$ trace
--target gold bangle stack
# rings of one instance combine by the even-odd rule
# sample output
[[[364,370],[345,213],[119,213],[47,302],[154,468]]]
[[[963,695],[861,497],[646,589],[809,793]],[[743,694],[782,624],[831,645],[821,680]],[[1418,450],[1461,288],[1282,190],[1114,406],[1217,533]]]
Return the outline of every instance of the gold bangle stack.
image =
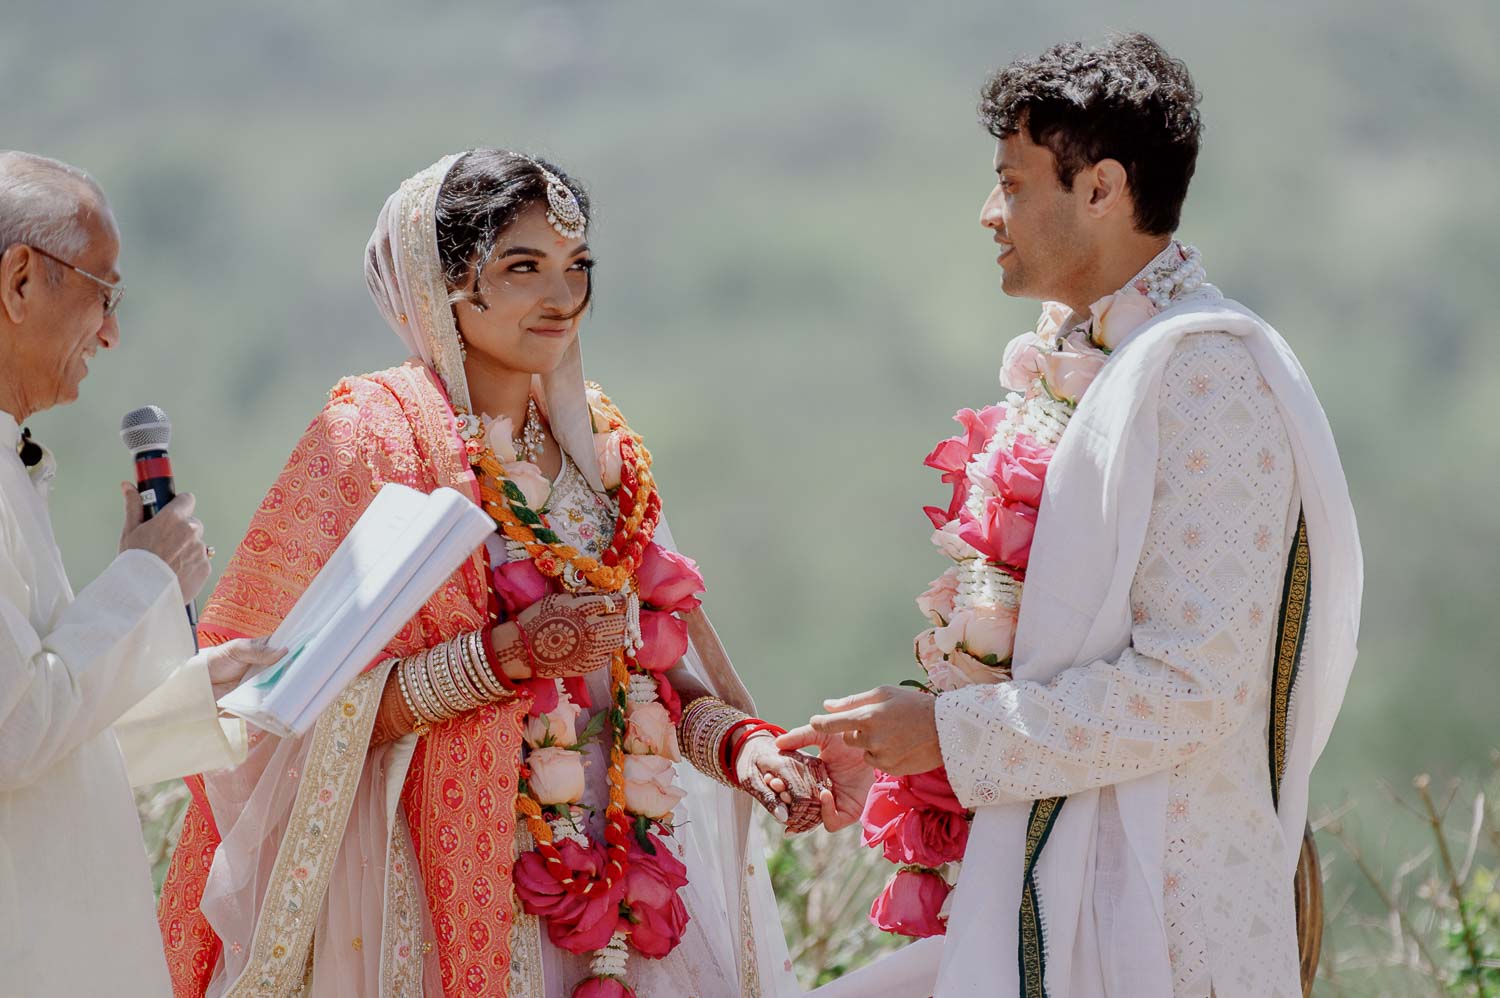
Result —
[[[512,697],[514,693],[502,686],[492,673],[484,652],[481,633],[467,632],[457,637],[400,660],[397,666],[397,682],[405,705],[416,719],[416,731],[421,735],[429,726],[449,720],[474,709]]]
[[[750,716],[716,697],[706,696],[692,701],[683,713],[678,725],[679,743],[684,756],[699,771],[733,789],[736,785],[732,774],[724,771],[721,751],[724,738],[735,724]]]

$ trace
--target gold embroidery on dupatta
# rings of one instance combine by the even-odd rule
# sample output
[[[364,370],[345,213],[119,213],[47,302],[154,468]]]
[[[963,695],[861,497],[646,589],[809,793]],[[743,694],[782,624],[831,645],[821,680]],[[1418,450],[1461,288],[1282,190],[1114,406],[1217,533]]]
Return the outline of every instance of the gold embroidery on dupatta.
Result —
[[[423,899],[416,877],[417,866],[406,822],[401,809],[397,808],[389,845],[383,920],[381,959],[381,997],[386,998],[422,998],[422,963]]]
[[[545,998],[545,990],[540,919],[527,913],[517,899],[513,905],[514,915],[510,933],[510,969],[508,998]],[[514,837],[513,860],[533,847],[534,840],[524,822],[517,822]]]
[[[364,767],[365,757],[387,671],[377,668],[362,675],[318,718],[304,765],[289,824],[277,852],[245,969],[226,992],[226,998],[276,998],[293,992],[301,983],[313,934]]]
[[[742,945],[742,963],[740,977],[742,998],[761,998],[762,993],[759,976],[758,960],[755,942],[755,930],[750,893],[753,884],[747,869],[741,871],[740,884],[740,930]]]

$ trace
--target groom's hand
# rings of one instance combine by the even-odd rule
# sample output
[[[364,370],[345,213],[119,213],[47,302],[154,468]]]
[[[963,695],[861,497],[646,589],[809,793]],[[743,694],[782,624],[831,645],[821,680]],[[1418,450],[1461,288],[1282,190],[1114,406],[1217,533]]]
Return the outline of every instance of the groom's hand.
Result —
[[[817,748],[832,786],[820,788],[819,800],[822,822],[827,831],[836,832],[859,820],[874,777],[872,768],[866,763],[863,750],[849,746],[841,735],[828,735],[817,732],[809,725],[802,725],[778,737],[775,745],[785,753],[807,748]],[[786,788],[773,776],[767,782],[777,793]]]
[[[841,735],[848,745],[862,750],[869,765],[895,776],[923,773],[944,765],[935,718],[936,697],[928,693],[905,687],[883,686],[863,693],[824,702],[829,713],[812,717],[809,723],[814,730],[826,735]]]

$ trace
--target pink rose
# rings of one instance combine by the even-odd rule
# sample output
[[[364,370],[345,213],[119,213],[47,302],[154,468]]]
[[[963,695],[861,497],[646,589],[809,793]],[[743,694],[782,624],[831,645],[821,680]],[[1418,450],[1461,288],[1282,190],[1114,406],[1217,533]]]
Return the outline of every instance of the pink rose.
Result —
[[[534,511],[539,511],[544,507],[550,495],[552,483],[535,464],[528,462],[516,461],[502,464],[502,471],[505,478],[516,485],[524,495],[528,507]]]
[[[597,889],[586,895],[571,893],[561,881],[565,878],[600,880],[607,861],[606,852],[598,842],[584,847],[568,838],[556,843],[565,868],[557,870],[533,849],[523,853],[514,866],[513,883],[524,910],[545,920],[552,943],[574,954],[585,954],[604,946],[616,929],[623,926],[618,910],[625,893],[624,879],[617,880],[608,891]]]
[[[978,659],[991,655],[1002,662],[1010,658],[1014,648],[1017,614],[1014,609],[1001,605],[980,607],[957,611],[947,626],[936,629],[933,639],[938,649],[946,655],[962,648]]]
[[[636,993],[625,983],[616,977],[588,977],[572,990],[570,998],[637,998]]]
[[[941,480],[953,488],[946,514],[936,507],[925,510],[938,528],[956,516],[963,503],[966,479],[966,468],[969,461],[987,445],[996,428],[1003,419],[1006,411],[1003,405],[994,405],[981,410],[961,409],[953,417],[965,430],[964,434],[941,441],[924,460],[925,465],[942,472]],[[945,519],[940,523],[935,513],[944,515]]]
[[[537,569],[530,557],[508,562],[496,568],[492,574],[496,592],[503,606],[507,618],[512,618],[550,592],[552,588],[550,581]]]
[[[894,863],[935,867],[962,859],[968,840],[970,825],[966,811],[953,795],[944,771],[940,768],[934,775],[920,774],[922,782],[915,786],[906,778],[892,777],[877,770],[876,779],[869,792],[860,818],[864,845],[882,848],[885,858]]]
[[[533,677],[517,682],[518,687],[530,694],[531,700],[528,710],[528,717],[539,717],[549,713],[556,709],[560,702],[558,687],[555,679],[542,677]]]
[[[590,410],[591,422],[591,428],[595,435],[610,432],[610,416],[603,404],[603,394],[598,388],[586,387],[586,400]]]
[[[952,889],[941,876],[932,872],[904,870],[898,872],[872,905],[869,918],[881,930],[919,938],[946,934],[946,924],[938,915]]]
[[[657,755],[644,755],[626,754],[624,761],[624,790],[626,811],[652,818],[659,818],[667,814],[686,796],[686,792],[674,785],[674,768],[671,760]]]
[[[651,671],[664,671],[675,666],[688,649],[688,631],[686,622],[670,613],[643,609],[640,616],[643,647],[636,655],[636,660],[641,667]]]
[[[1037,509],[1023,503],[1007,501],[999,497],[991,497],[985,504],[982,517],[976,518],[964,509],[958,534],[961,540],[995,563],[1023,571],[1027,565],[1037,519]]]
[[[1011,448],[999,450],[970,465],[968,472],[970,480],[991,495],[998,495],[1007,500],[1023,503],[1034,508],[1040,507],[1047,468],[1054,454],[1054,449],[1039,446],[1028,435],[1018,435]]]
[[[946,556],[956,561],[974,558],[977,552],[958,536],[963,525],[960,520],[954,519],[937,528],[931,536],[932,543]]]
[[[582,799],[585,787],[584,761],[579,753],[565,748],[547,747],[533,749],[527,754],[526,763],[530,771],[528,783],[534,797],[542,805],[571,803]]]
[[[664,672],[654,672],[650,674],[655,678],[658,700],[666,709],[670,719],[674,725],[680,722],[682,711],[682,704],[679,696]]]
[[[943,692],[953,690],[964,684],[954,677],[943,653],[937,646],[934,639],[935,629],[931,627],[917,635],[914,641],[914,653],[918,663],[926,673],[930,685]]]
[[[577,744],[576,722],[582,708],[570,701],[562,701],[548,713],[527,719],[523,738],[527,745],[533,748],[547,747],[548,742],[551,746],[566,747]]]
[[[923,594],[916,599],[918,609],[935,625],[944,625],[952,614],[957,590],[957,568],[950,568],[935,580]]]
[[[503,464],[516,461],[518,457],[514,447],[514,430],[512,420],[507,416],[492,417],[481,414],[480,420],[484,431],[484,436],[488,446],[498,460]]]
[[[1103,297],[1091,305],[1092,320],[1090,335],[1093,343],[1104,350],[1111,351],[1118,347],[1125,337],[1157,314],[1159,310],[1152,301],[1133,289],[1127,289],[1115,294]]]
[[[705,591],[704,581],[694,561],[690,558],[668,550],[653,541],[644,551],[637,574],[639,596],[643,603],[656,610],[678,612],[697,609],[701,604],[697,596]]]
[[[659,702],[631,703],[627,706],[624,749],[627,753],[659,756],[675,761],[681,758],[675,729],[667,707]]]
[[[1038,340],[1049,345],[1055,342],[1072,312],[1069,306],[1057,301],[1047,301],[1042,303],[1042,309],[1035,329]]]
[[[1046,388],[1053,397],[1077,405],[1108,359],[1108,355],[1092,345],[1084,333],[1072,333],[1060,349],[1043,353],[1041,361]]]
[[[622,464],[623,460],[621,446],[623,436],[621,430],[595,433],[593,439],[596,460],[599,470],[602,484],[607,489],[614,489],[620,485]]]
[[[1027,392],[1035,380],[1041,376],[1040,349],[1042,342],[1035,332],[1027,332],[1013,339],[1005,348],[1000,376],[1000,384],[1004,388],[1020,392]]]
[[[666,956],[680,941],[689,919],[687,910],[678,890],[688,884],[686,867],[655,834],[647,835],[655,850],[654,856],[645,851],[633,836],[630,841],[627,865],[625,902],[629,909],[628,919],[631,923],[629,942],[645,957],[656,959]]]

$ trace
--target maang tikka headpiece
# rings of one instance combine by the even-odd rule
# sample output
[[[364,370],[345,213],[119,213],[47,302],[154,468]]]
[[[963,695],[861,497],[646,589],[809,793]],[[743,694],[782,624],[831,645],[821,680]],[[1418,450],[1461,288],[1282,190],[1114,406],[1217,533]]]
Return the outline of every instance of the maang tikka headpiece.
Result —
[[[538,164],[546,184],[546,194],[548,205],[547,220],[558,233],[568,239],[582,238],[586,230],[588,221],[574,192],[555,174]]]

